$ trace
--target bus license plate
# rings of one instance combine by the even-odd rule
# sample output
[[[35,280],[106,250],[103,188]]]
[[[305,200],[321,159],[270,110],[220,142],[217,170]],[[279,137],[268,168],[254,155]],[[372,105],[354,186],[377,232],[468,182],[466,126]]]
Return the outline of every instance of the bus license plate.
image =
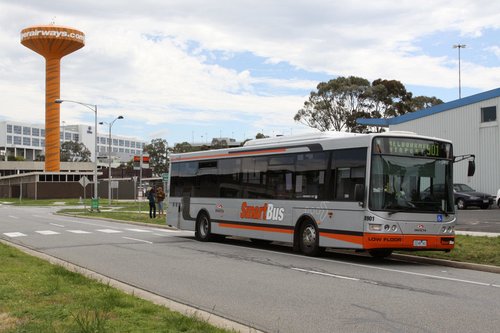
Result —
[[[414,240],[413,242],[413,246],[416,247],[426,247],[427,245],[427,240]]]

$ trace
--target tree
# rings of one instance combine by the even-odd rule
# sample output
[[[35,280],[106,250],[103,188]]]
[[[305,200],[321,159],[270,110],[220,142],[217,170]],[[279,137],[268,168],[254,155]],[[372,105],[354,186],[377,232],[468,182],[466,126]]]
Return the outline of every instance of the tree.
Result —
[[[151,140],[150,144],[146,145],[144,149],[149,155],[149,161],[150,167],[153,171],[154,174],[159,175],[168,172],[168,166],[169,168],[167,157],[167,141],[163,139],[158,138]]]
[[[178,143],[174,146],[173,151],[175,153],[181,153],[190,152],[194,151],[192,145],[187,142],[181,142],[183,143]]]
[[[294,120],[324,132],[329,130],[353,132],[368,132],[368,127],[356,123],[357,118],[385,118],[398,116],[430,106],[442,103],[442,101],[434,97],[419,96],[413,99],[412,93],[407,91],[405,87],[400,81],[377,79],[370,84],[368,80],[358,77],[352,76],[348,77],[339,77],[326,82],[319,83],[316,91],[311,92],[308,99],[294,117]]]
[[[226,139],[222,139],[214,138],[211,143],[211,148],[214,149],[219,149],[228,148],[228,143]]]
[[[435,97],[435,96],[431,97],[423,96],[418,96],[413,98],[410,104],[410,108],[412,112],[431,107],[440,104],[444,102],[440,99]]]
[[[19,156],[9,155],[7,158],[8,161],[25,161],[25,158],[23,156]]]
[[[409,103],[412,98],[412,93],[408,92],[405,87],[400,81],[394,80],[386,80],[378,79],[374,81],[373,80],[371,89],[372,107],[371,113],[372,117],[377,118],[383,117],[384,118],[399,116],[411,111],[409,107]]]
[[[269,136],[263,135],[265,134],[259,132],[259,133],[256,134],[255,138],[258,139],[269,138]]]
[[[357,77],[351,76],[347,78],[342,77],[319,83],[317,87],[317,92],[311,92],[308,101],[305,102],[303,108],[298,111],[293,119],[321,131],[333,130],[338,131],[364,131],[363,127],[356,124],[355,119],[361,117],[366,116],[366,108],[370,101],[368,100],[369,96],[370,84],[368,80]]]
[[[91,153],[89,149],[81,142],[70,141],[66,141],[61,144],[60,153],[60,161],[67,162],[90,162]]]

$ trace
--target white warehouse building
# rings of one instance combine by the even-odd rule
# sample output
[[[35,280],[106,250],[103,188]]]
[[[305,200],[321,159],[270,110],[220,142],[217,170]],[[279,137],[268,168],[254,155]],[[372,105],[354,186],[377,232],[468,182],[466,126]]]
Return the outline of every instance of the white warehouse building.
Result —
[[[45,154],[45,126],[42,124],[33,124],[14,121],[0,121],[0,153],[5,156],[5,160],[9,156],[19,156],[29,161],[37,160],[40,156]],[[112,160],[118,163],[130,161],[133,157],[141,154],[141,151],[146,143],[136,138],[112,135],[111,140],[111,152]],[[88,148],[91,153],[91,160],[95,161],[96,154],[95,149],[95,141],[94,126],[82,125],[63,125],[60,129],[60,142],[68,141],[81,142]],[[99,160],[104,159],[108,159],[110,139],[108,133],[97,133],[97,156]],[[4,160],[3,155],[0,160]]]
[[[396,117],[384,119],[357,119],[358,124],[371,126],[386,127],[391,131],[408,131],[423,135],[446,139],[452,142],[455,156],[460,155],[475,154],[476,170],[474,177],[467,177],[467,161],[454,163],[454,183],[465,183],[479,191],[495,195],[500,187],[500,132],[497,111],[500,105],[500,88],[492,90],[488,91]]]

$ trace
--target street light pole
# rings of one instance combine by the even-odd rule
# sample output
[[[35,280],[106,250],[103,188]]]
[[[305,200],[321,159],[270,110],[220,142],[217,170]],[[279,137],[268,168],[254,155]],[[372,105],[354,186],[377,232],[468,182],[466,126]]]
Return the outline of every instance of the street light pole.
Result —
[[[461,48],[465,48],[467,46],[464,44],[456,44],[452,46],[454,47],[452,48],[458,48],[458,54],[459,72],[459,99],[461,99],[461,52]]]
[[[53,102],[60,104],[64,102],[67,102],[79,104],[84,106],[88,108],[93,111],[94,111],[95,115],[95,124],[94,131],[95,145],[94,150],[95,148],[94,157],[94,198],[97,199],[98,197],[98,189],[97,168],[97,153],[98,148],[97,143],[97,105],[93,104],[89,104],[76,101],[59,99],[57,99]],[[63,136],[63,143],[65,139]],[[64,133],[64,129],[63,127],[63,131]]]
[[[111,200],[112,202],[111,195],[111,181],[112,177],[111,168],[111,150],[112,144],[111,146],[112,139],[111,130],[113,125],[115,121],[119,119],[123,119],[124,117],[120,115],[120,116],[117,117],[112,121],[108,123],[106,122],[101,122],[98,124],[107,124],[109,127],[108,149],[108,203],[110,207],[111,205]]]

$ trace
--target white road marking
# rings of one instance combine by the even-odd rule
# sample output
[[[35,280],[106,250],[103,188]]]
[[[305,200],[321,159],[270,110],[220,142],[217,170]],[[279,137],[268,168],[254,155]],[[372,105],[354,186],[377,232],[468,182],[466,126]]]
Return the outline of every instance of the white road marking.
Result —
[[[2,233],[8,237],[12,238],[19,237],[27,236],[28,235],[18,232],[13,232],[9,233]]]
[[[65,230],[68,232],[76,234],[89,234],[92,232],[80,230]]]
[[[35,232],[40,234],[43,235],[56,235],[61,233],[49,230],[43,230],[41,231],[35,231]]]
[[[151,232],[150,230],[138,229],[130,228],[126,228],[126,230],[130,231],[143,233],[147,233]]]
[[[468,280],[460,279],[429,274],[394,269],[360,264],[346,262],[335,260],[323,258],[315,258],[311,257],[308,259],[314,260],[340,264],[346,265],[348,266],[359,267],[378,270],[418,276],[443,280],[464,283],[483,286],[494,287],[500,288],[500,286],[495,284]],[[277,253],[272,251],[263,249],[254,249],[252,250],[270,253]],[[296,257],[301,255],[294,254],[280,253],[282,255]]]
[[[121,237],[125,239],[132,240],[142,242],[150,244],[152,244],[154,243],[149,241],[138,239],[127,237]]]
[[[54,223],[48,223],[51,225],[63,228],[66,226]]]
[[[122,231],[111,229],[98,229],[97,231],[105,233],[121,233]]]
[[[14,219],[19,219],[19,217],[11,215],[10,215],[7,217]]]
[[[350,280],[355,281],[361,281],[359,280],[361,279],[344,276],[333,274],[315,271],[308,270],[297,268],[291,268],[292,270],[309,273],[319,275],[337,278],[342,279]]]

